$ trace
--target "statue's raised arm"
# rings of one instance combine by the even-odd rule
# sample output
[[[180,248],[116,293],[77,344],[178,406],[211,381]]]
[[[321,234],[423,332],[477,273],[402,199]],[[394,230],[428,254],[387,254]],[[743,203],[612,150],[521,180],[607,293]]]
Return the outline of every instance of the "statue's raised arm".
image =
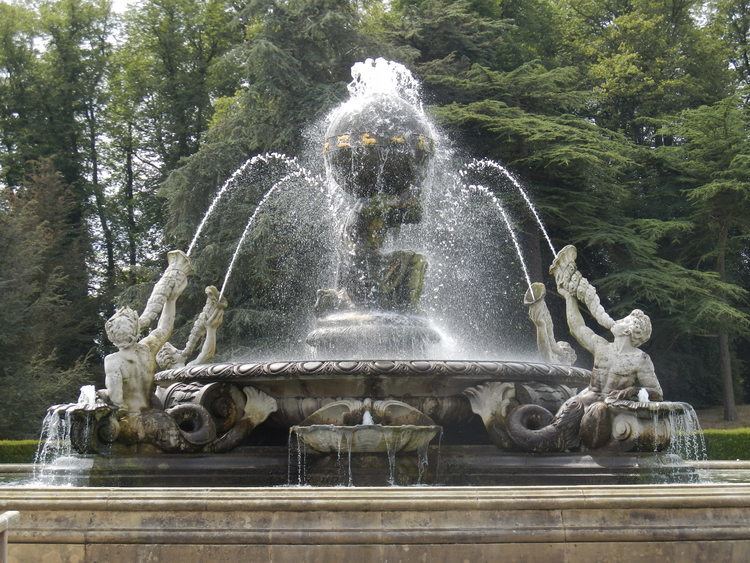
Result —
[[[577,248],[572,245],[567,245],[558,253],[549,269],[550,273],[554,276],[558,290],[564,297],[567,293],[578,301],[583,302],[599,325],[609,330],[614,325],[615,321],[604,309],[595,288],[578,270],[575,261],[577,257]]]
[[[175,316],[175,302],[187,286],[187,276],[193,271],[188,258],[182,251],[170,251],[168,255],[169,265],[152,292],[144,312],[139,316],[137,312],[127,307],[118,310],[105,324],[106,333],[111,342],[117,346],[118,351],[105,357],[105,378],[106,392],[99,395],[126,413],[138,413],[150,408],[154,383],[153,378],[156,366],[156,354],[169,338],[172,332]],[[158,327],[139,341],[139,333],[158,317]]]
[[[214,286],[207,286],[205,290],[206,296],[206,303],[192,326],[190,334],[184,348],[180,350],[168,342],[158,352],[156,358],[159,368],[163,370],[178,368],[206,363],[212,359],[216,352],[216,340],[217,332],[223,320],[224,312],[228,304],[226,298],[220,296],[218,289]],[[203,339],[200,351],[193,361],[187,362],[193,354]]]

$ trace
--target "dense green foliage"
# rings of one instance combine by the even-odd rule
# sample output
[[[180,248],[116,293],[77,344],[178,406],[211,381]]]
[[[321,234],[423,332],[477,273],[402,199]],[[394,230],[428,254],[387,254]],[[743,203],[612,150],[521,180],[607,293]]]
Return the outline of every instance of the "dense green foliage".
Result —
[[[38,448],[38,440],[0,440],[0,463],[19,464],[32,463]]]
[[[500,159],[522,178],[539,207],[556,245],[577,244],[582,268],[600,289],[606,305],[624,312],[638,305],[654,320],[654,335],[648,347],[668,397],[705,405],[724,401],[728,418],[733,417],[734,391],[747,394],[750,356],[748,315],[750,206],[750,152],[748,106],[750,3],[737,0],[415,0],[353,2],[348,0],[145,0],[116,15],[106,0],[44,0],[37,3],[0,2],[0,358],[0,436],[33,436],[46,404],[72,399],[81,381],[101,382],[101,357],[108,349],[100,328],[115,303],[142,302],[169,246],[186,247],[216,188],[247,158],[271,149],[293,154],[305,150],[305,131],[345,96],[350,65],[369,56],[402,60],[422,81],[430,111],[467,155]],[[298,337],[283,312],[312,304],[316,285],[288,272],[319,268],[325,245],[313,220],[302,225],[275,211],[289,204],[283,196],[263,214],[237,266],[245,275],[234,278],[220,349],[237,349],[268,340]],[[219,283],[245,219],[263,195],[259,187],[226,201],[224,220],[212,225],[194,257],[202,276],[189,286],[180,311],[199,311],[203,285]],[[541,280],[550,258],[532,222],[519,224],[533,277]],[[284,234],[297,229],[295,239],[308,241],[301,250]]]
[[[707,451],[707,456],[709,460],[746,460],[750,459],[750,428],[737,428],[735,429],[709,429],[704,431]]]

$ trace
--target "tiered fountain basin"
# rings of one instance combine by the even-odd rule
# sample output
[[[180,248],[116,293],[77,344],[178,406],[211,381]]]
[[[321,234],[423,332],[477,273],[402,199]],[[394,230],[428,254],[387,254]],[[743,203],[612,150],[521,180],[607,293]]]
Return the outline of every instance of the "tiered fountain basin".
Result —
[[[269,424],[287,428],[300,423],[326,404],[344,398],[397,399],[419,410],[439,425],[448,426],[468,421],[474,416],[469,400],[463,394],[465,390],[482,384],[501,383],[530,387],[553,388],[559,392],[560,401],[569,397],[575,390],[587,386],[590,375],[589,371],[582,368],[522,362],[488,361],[398,360],[320,360],[259,363],[223,363],[175,369],[156,373],[156,384],[163,388],[178,384],[230,383],[239,386],[249,385],[266,393],[276,400],[278,409],[269,419]]]

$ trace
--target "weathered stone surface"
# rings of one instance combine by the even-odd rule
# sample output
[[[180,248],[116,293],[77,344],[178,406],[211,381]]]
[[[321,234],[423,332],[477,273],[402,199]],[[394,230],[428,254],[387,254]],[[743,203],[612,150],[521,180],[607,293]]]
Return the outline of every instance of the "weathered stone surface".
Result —
[[[638,421],[638,407],[620,418],[616,429],[613,425],[614,412],[609,402],[616,401],[632,402],[645,394],[645,401],[663,401],[663,394],[650,356],[638,348],[650,338],[652,327],[649,317],[639,309],[635,309],[627,316],[616,321],[603,308],[595,288],[578,270],[575,263],[577,252],[574,246],[568,245],[557,254],[549,270],[554,275],[558,291],[565,299],[567,323],[571,333],[581,346],[592,354],[594,364],[589,385],[577,395],[567,400],[552,417],[552,411],[545,414],[536,405],[522,405],[507,418],[507,434],[513,444],[523,451],[538,452],[576,451],[581,448],[593,450],[619,447],[626,451],[632,450],[651,451],[670,443],[669,431],[659,432],[657,421],[647,428]],[[534,283],[526,294],[525,303],[530,306],[530,314],[536,325],[540,349],[547,357],[551,357],[554,339],[549,314],[544,306],[544,285]],[[579,309],[579,301],[585,305],[599,325],[609,330],[614,338],[611,342],[600,336],[588,327]],[[640,409],[656,420],[661,414],[654,410]],[[659,403],[667,414],[672,403]],[[537,422],[545,418],[544,426],[540,427]]]
[[[19,515],[17,511],[8,511],[0,514],[0,562],[6,563],[7,557],[7,545],[8,531],[11,524],[12,523],[18,520]]]
[[[355,453],[371,453],[384,452],[392,455],[398,452],[419,450],[426,455],[428,445],[442,429],[423,413],[403,402],[392,400],[363,400],[348,399],[330,403],[309,416],[299,425],[294,426],[289,430],[307,447],[318,453],[336,453],[337,455]]]
[[[405,560],[458,561],[523,560],[563,561],[584,558],[610,561],[661,558],[690,560],[745,561],[750,551],[750,485],[697,485],[689,486],[574,487],[380,488],[343,489],[339,488],[189,489],[174,490],[138,489],[0,489],[0,508],[20,509],[21,518],[11,535],[10,560],[93,561],[227,561],[239,558],[284,561],[329,561],[351,557],[360,560]]]
[[[537,348],[543,361],[554,364],[573,365],[576,360],[576,354],[568,342],[555,340],[553,321],[545,302],[546,289],[543,283],[533,283],[527,291],[524,297],[524,304],[529,308],[529,317],[536,327],[537,341]]]
[[[326,396],[339,397],[344,396],[382,398],[390,397],[397,398],[404,395],[438,397],[458,395],[470,386],[492,381],[541,382],[577,386],[586,385],[591,373],[583,368],[536,363],[504,361],[382,360],[347,360],[343,361],[311,360],[305,361],[238,363],[221,363],[162,371],[156,374],[155,379],[158,385],[167,386],[175,382],[204,382],[221,381],[250,384],[275,397],[313,396],[322,397]]]

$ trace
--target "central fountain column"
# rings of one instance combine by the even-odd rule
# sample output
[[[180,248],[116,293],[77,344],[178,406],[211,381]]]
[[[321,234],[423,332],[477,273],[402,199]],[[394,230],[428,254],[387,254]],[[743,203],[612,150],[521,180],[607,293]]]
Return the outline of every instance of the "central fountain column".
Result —
[[[418,108],[401,98],[380,93],[345,105],[332,119],[326,134],[324,149],[329,178],[351,198],[351,204],[342,222],[335,288],[318,290],[316,326],[305,341],[319,354],[329,354],[341,357],[357,354],[384,354],[393,355],[425,353],[428,347],[440,340],[439,334],[419,312],[427,261],[423,254],[402,248],[389,253],[383,252],[387,239],[403,225],[419,223],[422,218],[421,186],[427,174],[433,150],[429,124]]]

